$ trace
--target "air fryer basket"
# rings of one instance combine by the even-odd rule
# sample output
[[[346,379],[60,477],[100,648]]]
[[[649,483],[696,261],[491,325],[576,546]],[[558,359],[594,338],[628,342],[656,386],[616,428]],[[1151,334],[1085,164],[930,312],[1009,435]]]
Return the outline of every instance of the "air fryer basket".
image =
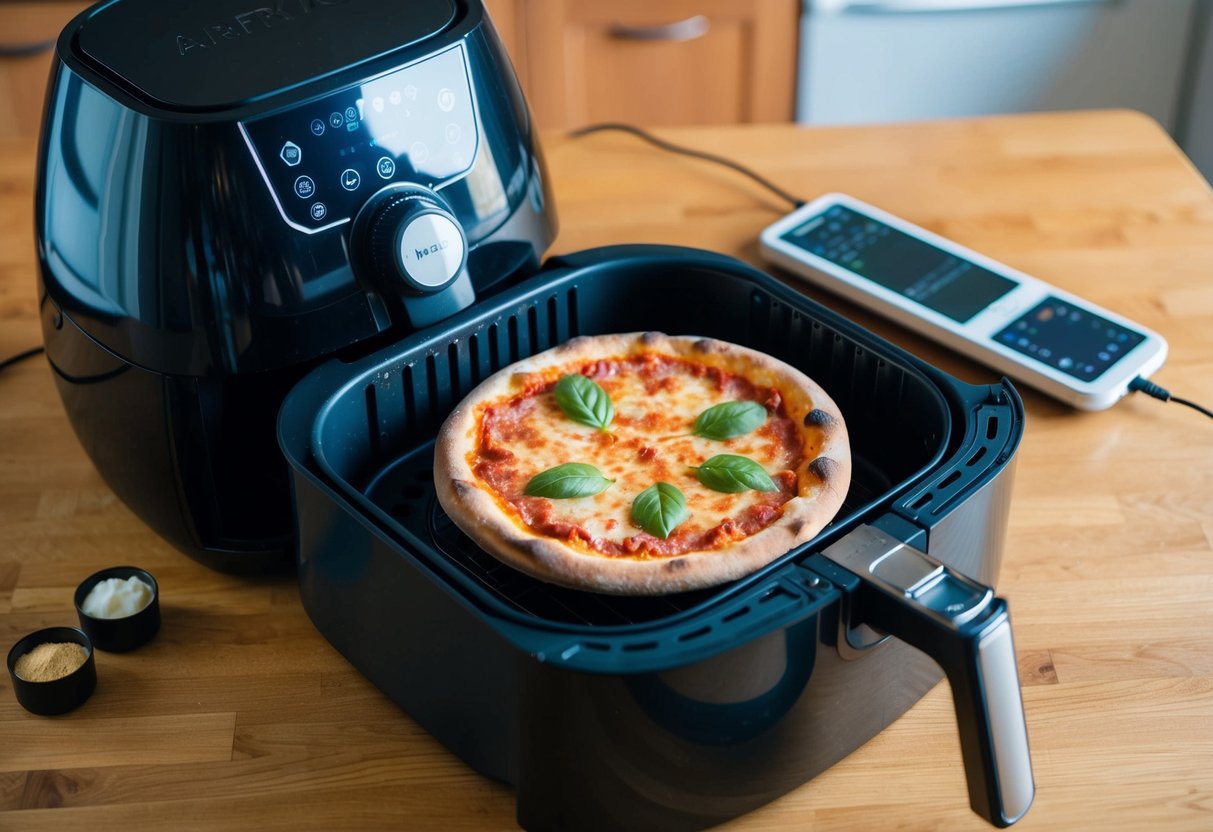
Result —
[[[836,561],[856,557],[850,542],[860,533],[870,546],[901,546],[869,523],[887,524],[892,509],[937,523],[976,492],[998,512],[1010,477],[998,484],[1019,436],[1010,405],[978,406],[965,387],[736,260],[698,251],[633,245],[580,253],[548,264],[543,273],[508,293],[349,365],[334,361],[315,370],[288,397],[280,420],[280,441],[294,469],[300,519],[300,580],[305,606],[319,630],[370,678],[476,769],[519,786],[519,815],[539,827],[587,823],[607,797],[574,819],[558,787],[545,785],[561,774],[534,760],[546,753],[525,748],[533,729],[519,726],[548,685],[566,685],[550,668],[626,679],[627,696],[651,716],[660,712],[663,726],[701,750],[706,745],[769,742],[774,727],[811,685],[817,639],[832,644],[843,595],[857,597],[855,580]],[[657,329],[668,333],[702,335],[750,346],[794,365],[818,381],[837,402],[848,425],[854,463],[851,488],[843,510],[815,540],[751,575],[725,586],[656,598],[601,596],[552,586],[514,571],[481,551],[453,525],[437,504],[432,485],[433,436],[451,408],[483,378],[511,363],[580,335]],[[672,710],[660,677],[673,669],[691,670],[783,633],[789,658],[779,696],[765,698],[760,714],[733,718],[678,696]],[[864,741],[882,726],[865,726],[846,748],[843,741],[819,753],[802,771],[782,772],[776,785],[747,785],[752,794],[707,814],[690,804],[615,815],[599,824],[694,828],[760,804],[802,782]],[[883,725],[902,712],[938,679],[938,672],[909,658],[893,658],[900,645],[882,648],[885,656],[846,664],[898,661],[913,678],[905,692],[878,707]],[[996,543],[949,565],[990,584],[998,574],[1002,518],[978,515],[970,529]],[[366,636],[386,620],[399,630],[391,637],[418,640],[409,628],[428,626],[451,637],[447,647],[406,643],[390,667],[368,647]],[[923,630],[912,641],[947,669],[955,687],[967,678],[948,667],[962,660],[933,648],[941,633]],[[479,704],[467,693],[463,702],[434,704],[454,691],[484,686],[487,678],[501,689]],[[984,712],[956,701],[964,736],[966,717],[981,729]],[[970,773],[970,788],[984,779],[995,781],[989,760]],[[936,563],[957,586],[972,583]],[[975,793],[973,807],[999,823]],[[894,516],[892,535],[912,525]],[[991,399],[1006,398],[1002,387],[991,388]],[[712,778],[704,769],[695,773],[705,784]]]
[[[573,625],[624,625],[655,621],[720,596],[722,588],[648,599],[601,596],[548,585],[506,567],[480,550],[453,525],[438,506],[431,487],[433,439],[440,424],[467,392],[497,369],[580,335],[651,330],[713,337],[749,346],[791,363],[824,385],[846,417],[855,464],[848,500],[830,528],[846,528],[939,461],[949,440],[950,418],[943,396],[919,371],[781,303],[709,264],[649,262],[652,252],[644,249],[636,262],[615,255],[598,278],[564,285],[555,279],[526,299],[507,298],[504,306],[480,311],[472,320],[456,319],[365,379],[362,395],[343,396],[317,425],[312,450],[316,463],[357,506],[380,517],[390,527],[429,544],[424,547],[442,568],[458,565],[454,578],[469,589],[484,590],[498,604],[545,621]]]

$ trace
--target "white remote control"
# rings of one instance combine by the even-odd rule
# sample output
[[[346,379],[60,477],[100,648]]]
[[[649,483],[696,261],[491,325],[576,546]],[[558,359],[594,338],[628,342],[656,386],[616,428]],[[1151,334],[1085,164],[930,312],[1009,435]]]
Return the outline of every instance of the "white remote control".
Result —
[[[1154,373],[1166,360],[1167,344],[1161,336],[1125,318],[860,201],[841,194],[827,194],[767,227],[761,234],[762,255],[772,263],[873,310],[1076,407],[1091,410],[1108,408],[1128,392],[1131,380]]]

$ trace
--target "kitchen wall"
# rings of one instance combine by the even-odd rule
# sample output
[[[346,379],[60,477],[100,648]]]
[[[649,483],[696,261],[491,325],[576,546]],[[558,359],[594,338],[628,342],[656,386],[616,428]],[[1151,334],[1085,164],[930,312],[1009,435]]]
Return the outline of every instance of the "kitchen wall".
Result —
[[[1204,2],[1195,29],[1192,59],[1189,63],[1190,82],[1187,91],[1187,109],[1179,138],[1184,149],[1207,179],[1213,181],[1213,24],[1213,3]]]

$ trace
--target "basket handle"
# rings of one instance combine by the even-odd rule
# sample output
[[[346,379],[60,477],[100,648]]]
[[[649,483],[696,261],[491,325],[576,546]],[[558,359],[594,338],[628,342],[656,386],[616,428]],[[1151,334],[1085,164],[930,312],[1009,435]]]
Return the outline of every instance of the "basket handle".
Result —
[[[922,552],[866,524],[826,549],[822,555],[860,578],[856,608],[862,623],[898,638],[929,655],[942,667],[951,685],[972,809],[995,826],[1006,827],[1021,819],[1032,803],[1035,790],[1008,607],[991,589],[956,572]]]

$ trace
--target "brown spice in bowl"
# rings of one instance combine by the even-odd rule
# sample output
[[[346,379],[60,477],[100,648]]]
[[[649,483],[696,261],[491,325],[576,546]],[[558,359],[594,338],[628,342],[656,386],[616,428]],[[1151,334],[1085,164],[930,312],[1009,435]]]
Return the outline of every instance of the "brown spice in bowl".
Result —
[[[27,653],[18,658],[14,666],[15,673],[24,680],[32,682],[44,682],[53,681],[67,676],[79,669],[87,660],[88,656],[84,646],[74,642],[54,643],[41,643]]]

